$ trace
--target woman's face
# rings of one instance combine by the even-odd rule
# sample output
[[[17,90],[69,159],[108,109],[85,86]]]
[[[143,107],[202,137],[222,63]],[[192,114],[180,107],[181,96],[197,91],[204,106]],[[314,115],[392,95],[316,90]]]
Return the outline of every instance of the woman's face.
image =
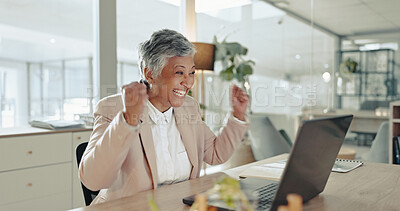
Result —
[[[163,112],[167,110],[171,107],[180,107],[183,103],[185,97],[188,92],[193,85],[194,81],[195,73],[195,68],[194,63],[193,56],[176,56],[171,58],[170,58],[165,66],[162,70],[161,74],[155,78],[151,80],[152,86],[151,92],[149,98],[150,102],[159,110]]]

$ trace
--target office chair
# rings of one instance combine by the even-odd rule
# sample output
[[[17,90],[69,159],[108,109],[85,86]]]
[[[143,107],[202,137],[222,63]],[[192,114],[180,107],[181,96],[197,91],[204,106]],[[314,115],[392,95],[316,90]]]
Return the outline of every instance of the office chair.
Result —
[[[293,144],[290,138],[284,129],[280,129],[282,130],[279,130],[279,132],[288,144],[291,148]]]
[[[86,206],[89,206],[95,197],[98,195],[99,191],[94,191],[90,190],[83,185],[83,183],[81,183],[82,188],[85,201]],[[80,144],[79,144],[76,149],[76,155],[78,168],[79,168],[80,162],[83,154],[88,144],[88,142],[84,142]]]
[[[369,151],[363,154],[361,157],[363,161],[375,162],[384,163],[388,163],[389,155],[389,147],[388,143],[389,137],[389,123],[390,122],[386,121],[382,122],[374,139],[372,142],[372,145]]]
[[[290,152],[291,147],[288,142],[278,131],[267,116],[262,114],[251,114],[250,119],[251,124],[250,126],[249,133],[251,142],[251,146],[253,153],[254,157],[257,161],[261,160],[277,155]]]

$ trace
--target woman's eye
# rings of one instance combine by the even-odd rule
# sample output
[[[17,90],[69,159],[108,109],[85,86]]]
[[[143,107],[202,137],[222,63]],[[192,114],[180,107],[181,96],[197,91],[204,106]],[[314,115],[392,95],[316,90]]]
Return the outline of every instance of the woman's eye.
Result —
[[[189,74],[194,75],[195,75],[195,71],[194,71]]]
[[[183,71],[177,71],[176,74],[183,75]]]

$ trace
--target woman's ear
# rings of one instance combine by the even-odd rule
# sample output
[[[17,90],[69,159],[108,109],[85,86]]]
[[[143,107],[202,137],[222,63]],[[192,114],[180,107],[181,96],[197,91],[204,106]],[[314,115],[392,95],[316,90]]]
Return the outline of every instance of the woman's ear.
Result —
[[[147,68],[145,68],[144,71],[144,75],[146,80],[151,84],[152,84],[153,80],[152,75],[152,71],[151,71]]]

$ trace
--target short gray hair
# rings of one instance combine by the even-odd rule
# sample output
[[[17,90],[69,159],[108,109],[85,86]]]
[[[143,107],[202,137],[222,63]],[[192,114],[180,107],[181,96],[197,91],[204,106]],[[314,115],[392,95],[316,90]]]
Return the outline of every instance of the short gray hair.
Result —
[[[161,74],[162,70],[167,63],[168,59],[177,56],[192,56],[196,53],[196,49],[194,45],[189,41],[181,34],[173,30],[167,29],[163,29],[153,33],[150,38],[150,39],[139,44],[139,66],[143,79],[144,77],[144,70],[146,66],[151,73],[154,78]]]

